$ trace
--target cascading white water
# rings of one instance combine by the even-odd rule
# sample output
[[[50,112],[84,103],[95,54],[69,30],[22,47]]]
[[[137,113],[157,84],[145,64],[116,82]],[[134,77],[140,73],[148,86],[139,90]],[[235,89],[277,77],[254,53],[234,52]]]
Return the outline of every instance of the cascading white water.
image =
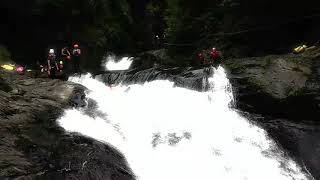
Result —
[[[77,132],[104,142],[111,144],[124,154],[131,168],[139,180],[223,180],[293,180],[308,179],[308,175],[304,174],[295,162],[286,157],[267,136],[264,130],[252,124],[229,107],[230,103],[233,99],[230,85],[223,68],[214,69],[214,75],[208,79],[211,89],[206,92],[199,92],[173,86],[173,82],[161,80],[151,82],[140,85],[118,86],[111,88],[87,75],[80,78],[70,78],[71,81],[81,83],[92,91],[86,95],[96,101],[100,110],[108,116],[91,118],[78,109],[66,110],[65,115],[58,120],[59,124],[68,131]]]
[[[130,68],[128,67],[130,67],[132,63],[132,59],[134,58],[130,57],[124,57],[118,60],[116,60],[115,56],[110,56],[112,55],[105,57],[105,63],[103,63],[103,65],[107,71],[108,70],[112,71],[115,70],[125,70]]]

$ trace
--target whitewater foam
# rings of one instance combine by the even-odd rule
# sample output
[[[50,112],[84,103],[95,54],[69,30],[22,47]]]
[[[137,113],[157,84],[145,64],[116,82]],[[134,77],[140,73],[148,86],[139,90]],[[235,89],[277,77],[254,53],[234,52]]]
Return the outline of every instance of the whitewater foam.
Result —
[[[80,78],[73,77],[69,80],[87,86],[91,91],[86,95],[97,102],[99,111],[103,112],[107,116],[91,118],[79,109],[66,110],[64,116],[58,120],[59,124],[69,132],[78,132],[84,135],[112,145],[124,154],[137,179],[142,180],[183,180],[194,180],[198,179],[205,180],[232,180],[236,179],[251,180],[268,180],[272,179],[279,180],[293,180],[307,179],[307,176],[296,163],[284,155],[272,140],[270,140],[264,130],[254,125],[230,108],[230,104],[233,100],[231,86],[222,67],[215,69],[213,76],[208,79],[210,90],[203,92],[199,92],[177,87],[174,87],[174,83],[167,80],[160,80],[138,85],[120,85],[111,88],[87,75]]]
[[[113,71],[116,70],[124,70],[129,69],[132,63],[133,59],[132,57],[124,57],[117,59],[116,58],[116,57],[111,55],[106,57],[102,66],[106,69],[105,70]]]

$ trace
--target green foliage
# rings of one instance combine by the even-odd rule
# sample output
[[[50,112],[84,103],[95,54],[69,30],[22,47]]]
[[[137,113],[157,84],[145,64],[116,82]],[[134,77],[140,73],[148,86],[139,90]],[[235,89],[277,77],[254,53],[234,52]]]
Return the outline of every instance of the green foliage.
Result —
[[[0,63],[6,63],[11,61],[11,55],[10,53],[4,46],[0,45]]]
[[[317,29],[308,31],[308,27],[319,23],[314,19],[303,19],[302,17],[316,14],[318,10],[317,0],[312,0],[308,3],[293,4],[288,0],[279,1],[261,0],[251,0],[245,1],[233,0],[125,0],[0,0],[0,16],[4,17],[1,22],[0,35],[1,42],[10,50],[13,60],[29,63],[38,60],[44,60],[48,48],[54,48],[58,49],[64,46],[70,46],[75,42],[79,43],[83,50],[84,62],[87,66],[99,66],[101,58],[107,50],[117,53],[135,53],[161,47],[158,46],[166,40],[166,47],[177,56],[190,56],[203,49],[215,46],[223,50],[226,56],[260,55],[264,53],[276,52],[276,46],[286,50],[289,44],[295,43],[306,38],[311,39],[317,35]],[[282,23],[296,18],[300,21],[292,21],[291,25]],[[158,34],[161,40],[155,39]],[[282,13],[285,8],[287,13]],[[261,26],[266,28],[261,30]],[[258,29],[253,31],[249,29]]]
[[[167,4],[166,0],[150,0],[148,4],[146,5],[146,9],[149,15],[153,17],[157,17],[164,18],[165,12],[167,8]]]
[[[22,62],[29,63],[38,60],[44,60],[47,49],[52,47],[58,49],[64,46],[71,46],[75,42],[79,43],[84,53],[84,60],[91,62],[86,64],[99,64],[101,59],[98,55],[104,54],[108,50],[116,52],[123,52],[131,49],[128,44],[133,45],[132,39],[129,37],[133,36],[130,27],[133,23],[130,14],[130,8],[126,0],[32,0],[28,1],[12,0],[3,0],[0,4],[0,15],[3,17],[8,17],[2,29],[0,29],[0,37],[9,48],[15,59]],[[96,56],[96,59],[91,58]]]
[[[156,2],[154,1],[150,1],[147,5],[146,10],[147,8],[148,13],[152,15],[153,16],[154,16],[161,13],[161,9],[160,5]]]
[[[222,20],[224,17],[223,7],[220,1],[216,0],[211,1],[203,0],[191,1],[193,0],[167,0],[168,6],[167,13],[165,18],[167,25],[166,33],[170,43],[174,44],[178,44],[178,46],[172,47],[168,48],[178,52],[179,52],[179,48],[184,51],[188,48],[188,52],[193,53],[198,50],[199,46],[201,49],[202,40],[207,38],[208,34],[219,32]],[[188,47],[184,47],[183,44],[192,44]],[[179,44],[183,45],[180,47],[179,46]]]

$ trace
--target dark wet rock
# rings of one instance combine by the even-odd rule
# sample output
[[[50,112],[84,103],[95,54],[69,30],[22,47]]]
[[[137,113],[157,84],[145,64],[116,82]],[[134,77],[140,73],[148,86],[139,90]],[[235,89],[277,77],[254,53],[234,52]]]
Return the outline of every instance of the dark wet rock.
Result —
[[[133,64],[132,62],[131,68],[136,68],[136,67],[140,69],[146,69],[154,67],[161,65],[176,65],[175,61],[169,56],[168,57],[168,53],[166,49],[159,49],[161,50],[157,50],[147,51],[140,54],[136,57],[134,59]]]
[[[280,145],[290,153],[290,155],[294,157],[295,161],[299,163],[301,167],[305,167],[312,175],[316,179],[320,179],[320,139],[319,141],[320,133],[320,127],[314,124],[307,123],[303,122],[298,122],[300,123],[290,121],[283,119],[275,119],[266,117],[268,118],[264,118],[264,121],[260,123],[268,132],[272,138],[276,140]]]
[[[279,149],[283,151],[285,157],[289,157],[295,161],[306,173],[314,177],[314,179],[320,179],[320,155],[319,157],[320,149],[320,138],[319,140],[320,132],[320,127],[316,123],[312,123],[303,121],[299,122],[294,122],[290,120],[286,119],[281,119],[268,116],[262,116],[259,114],[255,114],[241,111],[237,110],[237,112],[248,119],[252,123],[264,129],[268,133],[269,137],[275,141]],[[280,150],[271,150],[271,153],[266,151],[265,155],[274,158],[276,154]],[[235,139],[236,142],[240,139]]]
[[[224,61],[225,66],[229,72],[229,77],[233,87],[236,98],[237,105],[241,109],[252,112],[295,120],[319,120],[320,110],[320,53],[319,55],[320,49],[317,48],[300,55],[283,55],[260,57],[237,59],[229,59]]]
[[[1,91],[8,92],[12,90],[12,89],[4,79],[0,77],[0,89]]]
[[[125,84],[141,84],[152,81],[157,80],[168,80],[174,83],[174,86],[188,88],[194,90],[203,91],[209,88],[206,85],[206,80],[209,75],[212,74],[209,67],[206,68],[184,67],[167,68],[163,67],[155,67],[151,68],[138,71],[136,70],[123,71],[111,72],[103,72],[105,73],[95,75],[95,78],[103,82],[108,85]]]
[[[37,78],[30,78],[26,76],[21,76],[2,71],[0,71],[0,179],[6,178],[13,179],[95,179],[133,179],[133,176],[125,161],[123,156],[119,153],[115,149],[97,141],[72,133],[67,133],[57,124],[56,120],[62,115],[65,108],[74,108],[86,106],[85,93],[85,87],[73,83],[57,80]]]
[[[146,69],[154,67],[164,66],[167,67],[186,67],[191,66],[200,65],[195,55],[193,58],[189,53],[177,55],[177,54],[174,55],[169,53],[168,49],[159,49],[157,50],[152,50],[144,52],[135,57],[133,63],[131,67],[133,68]],[[206,59],[207,59],[211,58],[209,56],[210,50],[207,50],[206,54],[205,55]]]
[[[258,57],[223,60],[223,66],[227,69],[229,78],[232,85],[236,99],[237,107],[243,110],[255,113],[260,113],[266,115],[270,115],[274,117],[283,118],[294,120],[307,120],[316,121],[320,115],[320,48],[314,48],[302,54],[296,55],[292,54],[280,55],[272,55],[264,57]],[[107,84],[117,84],[122,83],[126,84],[139,83],[143,83],[155,80],[161,80],[166,79],[174,82],[175,86],[183,87],[201,91],[207,90],[205,79],[213,72],[209,72],[203,67],[176,67],[168,68],[161,66],[154,66],[145,70],[143,65],[140,70],[136,69],[127,71],[107,72],[97,75],[96,78],[101,80]],[[155,63],[165,61],[169,61],[162,49],[158,52],[152,51],[145,53],[138,58],[147,57],[143,61]]]

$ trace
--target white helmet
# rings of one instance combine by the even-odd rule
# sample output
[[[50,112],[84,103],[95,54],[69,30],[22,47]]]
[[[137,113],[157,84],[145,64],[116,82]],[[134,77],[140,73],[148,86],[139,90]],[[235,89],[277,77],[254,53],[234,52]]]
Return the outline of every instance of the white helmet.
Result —
[[[54,49],[50,49],[49,52],[49,53],[53,54],[54,53]]]

